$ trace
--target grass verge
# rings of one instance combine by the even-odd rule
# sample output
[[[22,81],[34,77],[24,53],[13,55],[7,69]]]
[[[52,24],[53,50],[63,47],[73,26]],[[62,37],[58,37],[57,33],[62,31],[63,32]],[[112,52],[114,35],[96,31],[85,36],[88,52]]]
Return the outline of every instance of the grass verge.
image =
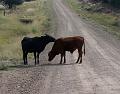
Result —
[[[53,13],[52,6],[52,0],[34,0],[36,1],[26,2],[18,7],[17,5],[17,9],[12,11],[11,13],[6,13],[6,16],[3,16],[3,12],[0,12],[0,69],[0,70],[4,69],[3,70],[7,67],[5,62],[3,66],[3,64],[1,64],[1,62],[11,61],[11,64],[14,60],[14,62],[21,61],[22,59],[21,41],[24,36],[28,36],[30,37],[37,36],[41,36],[42,34],[51,32],[55,30],[55,27],[53,26],[55,22],[53,21],[54,15],[51,13]],[[20,22],[19,19],[22,19],[20,18],[25,19],[30,19],[34,21],[30,24],[25,24]]]
[[[117,15],[120,15],[120,13],[118,13],[114,14],[110,13],[96,12],[95,9],[97,9],[102,5],[98,4],[94,4],[96,5],[92,4],[84,3],[77,0],[65,0],[71,9],[75,10],[77,12],[79,16],[85,19],[96,22],[97,23],[103,25],[106,30],[107,31],[111,33],[119,38],[120,38],[120,17]],[[88,10],[92,10],[93,11],[88,11]]]

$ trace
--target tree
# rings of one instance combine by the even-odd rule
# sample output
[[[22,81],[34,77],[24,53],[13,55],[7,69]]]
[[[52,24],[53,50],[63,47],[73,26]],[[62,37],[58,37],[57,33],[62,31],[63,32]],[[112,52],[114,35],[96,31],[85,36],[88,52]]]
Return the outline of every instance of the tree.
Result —
[[[120,0],[111,0],[110,4],[115,7],[119,7],[120,9]]]
[[[22,4],[24,1],[25,0],[0,0],[0,3],[7,8],[12,9],[13,7],[14,6]]]

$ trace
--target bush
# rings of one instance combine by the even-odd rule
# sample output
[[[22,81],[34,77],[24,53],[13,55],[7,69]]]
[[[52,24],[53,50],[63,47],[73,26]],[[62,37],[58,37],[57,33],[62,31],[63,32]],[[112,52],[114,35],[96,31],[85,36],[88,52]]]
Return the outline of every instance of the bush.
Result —
[[[2,64],[0,66],[0,70],[8,70],[8,67],[6,65]]]
[[[115,7],[116,7],[120,8],[120,0],[89,0],[87,1],[96,2],[101,2],[109,4]]]
[[[25,1],[23,0],[0,0],[0,1],[2,4],[3,5],[8,8],[11,9],[13,8],[13,6],[19,5],[23,3]]]
[[[33,21],[33,19],[25,18],[20,18],[20,20],[19,18],[20,22],[27,24],[31,24]]]
[[[112,25],[115,26],[119,27],[120,26],[120,22],[119,18],[116,18],[113,23]]]
[[[104,3],[107,3],[115,7],[119,7],[120,9],[120,0],[100,0]]]
[[[112,6],[117,7],[119,7],[120,9],[120,0],[111,0],[111,2],[110,2]]]

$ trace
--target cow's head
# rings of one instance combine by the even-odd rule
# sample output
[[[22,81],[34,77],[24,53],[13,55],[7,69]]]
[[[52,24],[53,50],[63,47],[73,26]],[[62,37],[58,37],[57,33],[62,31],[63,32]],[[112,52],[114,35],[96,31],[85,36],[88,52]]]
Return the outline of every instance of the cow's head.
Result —
[[[48,53],[48,58],[49,56],[48,61],[52,61],[56,55],[55,52],[51,51]]]
[[[47,34],[45,34],[45,36],[47,40],[47,41],[52,42],[54,42],[56,39],[53,37]]]

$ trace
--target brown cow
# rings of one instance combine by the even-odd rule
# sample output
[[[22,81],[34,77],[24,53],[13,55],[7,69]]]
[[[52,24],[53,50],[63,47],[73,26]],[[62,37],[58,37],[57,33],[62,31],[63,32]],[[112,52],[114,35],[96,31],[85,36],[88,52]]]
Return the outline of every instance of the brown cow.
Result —
[[[62,59],[64,56],[64,63],[66,63],[65,52],[68,51],[72,53],[77,49],[78,49],[79,56],[76,63],[78,63],[80,58],[81,58],[80,63],[82,63],[82,52],[83,54],[82,49],[83,44],[84,46],[84,56],[85,54],[85,45],[84,38],[79,36],[76,36],[74,37],[60,38],[56,40],[53,46],[51,51],[48,53],[49,59],[49,61],[53,60],[53,59],[56,55],[61,54],[61,57],[60,64],[62,64]]]

